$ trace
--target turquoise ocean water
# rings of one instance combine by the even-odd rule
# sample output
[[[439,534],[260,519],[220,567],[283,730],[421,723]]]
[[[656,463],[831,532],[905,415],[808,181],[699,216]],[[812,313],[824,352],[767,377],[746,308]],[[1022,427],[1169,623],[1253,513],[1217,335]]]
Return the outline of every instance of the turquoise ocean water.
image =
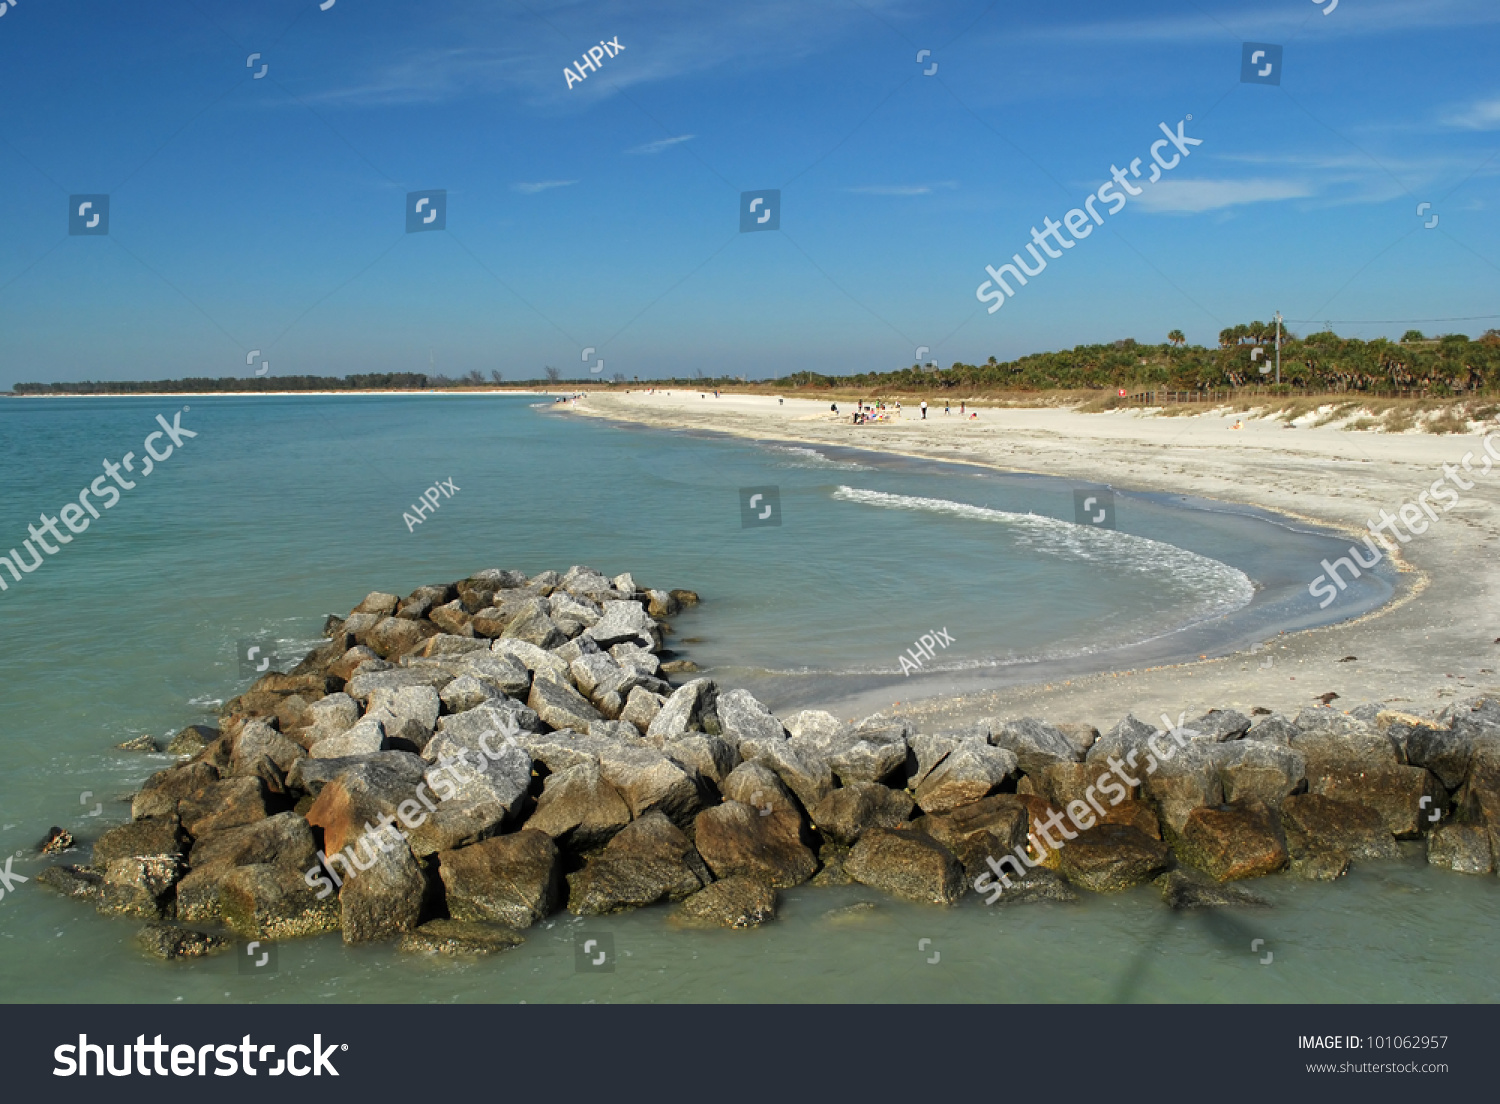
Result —
[[[1348,541],[1240,507],[1116,490],[1117,531],[1074,524],[1074,483],[865,453],[660,433],[566,416],[533,397],[423,395],[8,400],[0,404],[0,555],[131,451],[136,485],[81,534],[0,596],[0,850],[24,876],[41,868],[30,847],[55,823],[87,841],[129,815],[123,799],[166,758],[113,751],[116,742],[202,720],[247,684],[236,659],[239,640],[266,640],[291,663],[316,642],[322,619],[377,589],[402,593],[490,566],[631,571],[642,585],[693,588],[705,601],[677,619],[672,645],[728,685],[747,685],[778,712],[884,695],[900,698],[1241,646],[1279,631],[1368,610],[1391,596],[1391,579],[1371,576],[1323,614],[1306,597],[1307,580]],[[134,928],[25,882],[0,897],[0,992],[10,1001],[847,1000],[1492,1000],[1499,956],[1467,936],[1498,918],[1491,882],[1429,871],[1416,856],[1326,887],[1263,879],[1276,910],[1204,919],[1169,915],[1149,891],[1061,906],[988,908],[974,898],[942,913],[889,902],[852,924],[824,918],[829,909],[875,895],[859,889],[789,891],[779,922],[756,933],[677,932],[661,908],[587,923],[616,937],[620,967],[612,974],[577,974],[572,947],[581,925],[566,915],[535,931],[520,950],[459,968],[408,962],[387,947],[345,949],[336,936],[283,946],[278,974],[243,978],[229,958],[169,966],[144,959],[129,945]],[[176,414],[197,436],[143,475],[144,438]],[[777,487],[781,525],[743,527],[740,488]],[[900,654],[937,628],[954,639],[917,678],[902,675]],[[402,519],[425,489],[446,480],[458,489],[412,531]],[[1267,966],[1248,947],[1257,937],[1276,950]]]

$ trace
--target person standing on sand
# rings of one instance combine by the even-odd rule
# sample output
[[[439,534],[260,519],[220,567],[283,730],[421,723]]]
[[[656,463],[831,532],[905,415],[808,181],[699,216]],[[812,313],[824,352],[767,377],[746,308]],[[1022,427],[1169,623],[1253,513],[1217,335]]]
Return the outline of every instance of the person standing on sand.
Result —
[[[925,399],[920,402],[921,420],[926,420],[927,416],[927,409],[928,405]]]
[[[960,409],[960,414],[962,418],[965,414],[965,403],[961,400]]]

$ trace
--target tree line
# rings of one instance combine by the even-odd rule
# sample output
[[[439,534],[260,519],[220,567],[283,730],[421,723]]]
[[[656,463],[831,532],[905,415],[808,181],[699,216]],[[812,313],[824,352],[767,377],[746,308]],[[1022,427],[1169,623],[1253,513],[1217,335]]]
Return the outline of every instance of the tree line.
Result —
[[[980,365],[957,361],[945,369],[919,364],[894,371],[835,375],[804,371],[764,383],[775,387],[868,388],[905,391],[968,389],[1024,391],[1063,390],[1204,390],[1267,385],[1274,381],[1275,325],[1259,321],[1222,329],[1216,349],[1187,344],[1181,329],[1173,329],[1159,345],[1128,339],[1029,355],[1003,363],[992,357]],[[1300,336],[1282,326],[1280,355],[1282,387],[1288,389],[1377,395],[1416,390],[1440,397],[1500,391],[1500,330],[1491,329],[1475,340],[1461,333],[1428,338],[1416,330],[1406,331],[1401,340],[1344,338],[1326,330]],[[20,395],[215,392],[430,390],[503,384],[503,373],[473,371],[455,380],[440,374],[378,373],[331,377],[309,376],[17,384],[13,392]],[[651,386],[745,386],[743,378],[705,376],[701,370],[693,378],[648,380]],[[555,386],[562,381],[559,369],[547,366],[544,380],[515,381],[515,385]],[[623,383],[626,377],[617,373],[609,380],[587,381]]]

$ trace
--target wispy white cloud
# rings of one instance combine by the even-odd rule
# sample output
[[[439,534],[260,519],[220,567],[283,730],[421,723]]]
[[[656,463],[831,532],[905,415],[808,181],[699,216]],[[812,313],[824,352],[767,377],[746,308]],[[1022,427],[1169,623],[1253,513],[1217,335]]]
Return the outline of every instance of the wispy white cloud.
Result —
[[[530,103],[575,110],[631,87],[726,70],[749,72],[772,66],[782,67],[815,54],[873,17],[897,19],[918,6],[911,0],[864,0],[848,7],[808,4],[801,0],[763,0],[755,4],[706,5],[693,0],[640,0],[626,12],[601,0],[584,0],[568,5],[569,23],[606,26],[624,49],[581,82],[568,83],[562,72],[592,43],[584,40],[575,47],[549,32],[540,34],[534,20],[481,0],[458,0],[428,22],[428,41],[386,60],[373,75],[340,82],[323,91],[298,93],[307,102],[359,106],[433,103],[512,92]]]
[[[515,191],[525,194],[535,194],[551,189],[570,186],[576,184],[578,180],[555,180],[553,181],[529,182],[520,182],[513,185]]]
[[[1460,129],[1477,130],[1493,130],[1500,129],[1500,96],[1478,101],[1463,108],[1451,112],[1441,119],[1444,125]]]
[[[697,136],[692,134],[685,134],[651,142],[623,151],[627,154],[636,155],[650,155],[659,153],[671,147],[689,141]]]
[[[1149,211],[1160,213],[1197,213],[1258,203],[1310,198],[1316,194],[1314,189],[1304,182],[1270,179],[1247,179],[1243,180],[1165,180],[1146,189],[1145,193],[1133,201]]]
[[[1500,6],[1489,0],[1362,0],[1357,8],[1350,2],[1324,16],[1320,13],[1328,0],[1318,0],[1319,8],[1288,3],[1273,7],[1262,5],[1216,16],[1205,13],[1168,18],[1121,19],[1086,22],[1065,18],[1057,22],[1007,32],[1007,38],[1065,42],[1151,42],[1172,43],[1216,39],[1248,41],[1276,33],[1294,33],[1316,18],[1318,28],[1337,34],[1363,36],[1500,23]]]
[[[953,181],[904,185],[864,185],[847,188],[843,190],[853,193],[883,196],[913,196],[930,194],[934,191],[957,188],[957,183]]]

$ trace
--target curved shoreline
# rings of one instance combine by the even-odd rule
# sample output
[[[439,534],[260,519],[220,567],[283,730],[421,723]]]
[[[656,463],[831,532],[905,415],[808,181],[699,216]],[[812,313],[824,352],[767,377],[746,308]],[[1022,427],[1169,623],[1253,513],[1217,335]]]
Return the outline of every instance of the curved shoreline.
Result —
[[[1340,431],[1299,427],[1297,439],[1284,436],[1280,424],[1249,423],[1244,434],[1227,435],[1229,417],[1211,413],[1167,420],[1118,413],[1094,415],[1054,410],[984,409],[978,423],[941,418],[862,427],[831,419],[820,402],[733,396],[691,404],[694,393],[592,396],[571,411],[627,424],[819,447],[846,448],[1006,472],[1069,478],[1228,502],[1339,533],[1363,534],[1358,521],[1415,497],[1442,466],[1474,446],[1464,438],[1405,436],[1358,442]],[[875,704],[919,721],[961,723],[989,714],[1032,714],[1109,726],[1128,711],[1144,717],[1216,707],[1300,709],[1330,690],[1347,701],[1384,700],[1410,708],[1439,708],[1454,697],[1477,690],[1500,694],[1499,653],[1486,652],[1500,624],[1500,604],[1481,568],[1490,558],[1483,545],[1496,539],[1500,489],[1477,481],[1454,512],[1391,561],[1406,583],[1381,607],[1336,623],[1288,632],[1272,647],[1273,669],[1266,675],[1248,651],[1218,657],[1100,672],[927,700],[827,703],[839,713]],[[1367,453],[1369,443],[1382,455],[1357,457],[1358,487],[1333,482],[1349,452]],[[1305,480],[1295,487],[1285,484],[1289,473]]]

